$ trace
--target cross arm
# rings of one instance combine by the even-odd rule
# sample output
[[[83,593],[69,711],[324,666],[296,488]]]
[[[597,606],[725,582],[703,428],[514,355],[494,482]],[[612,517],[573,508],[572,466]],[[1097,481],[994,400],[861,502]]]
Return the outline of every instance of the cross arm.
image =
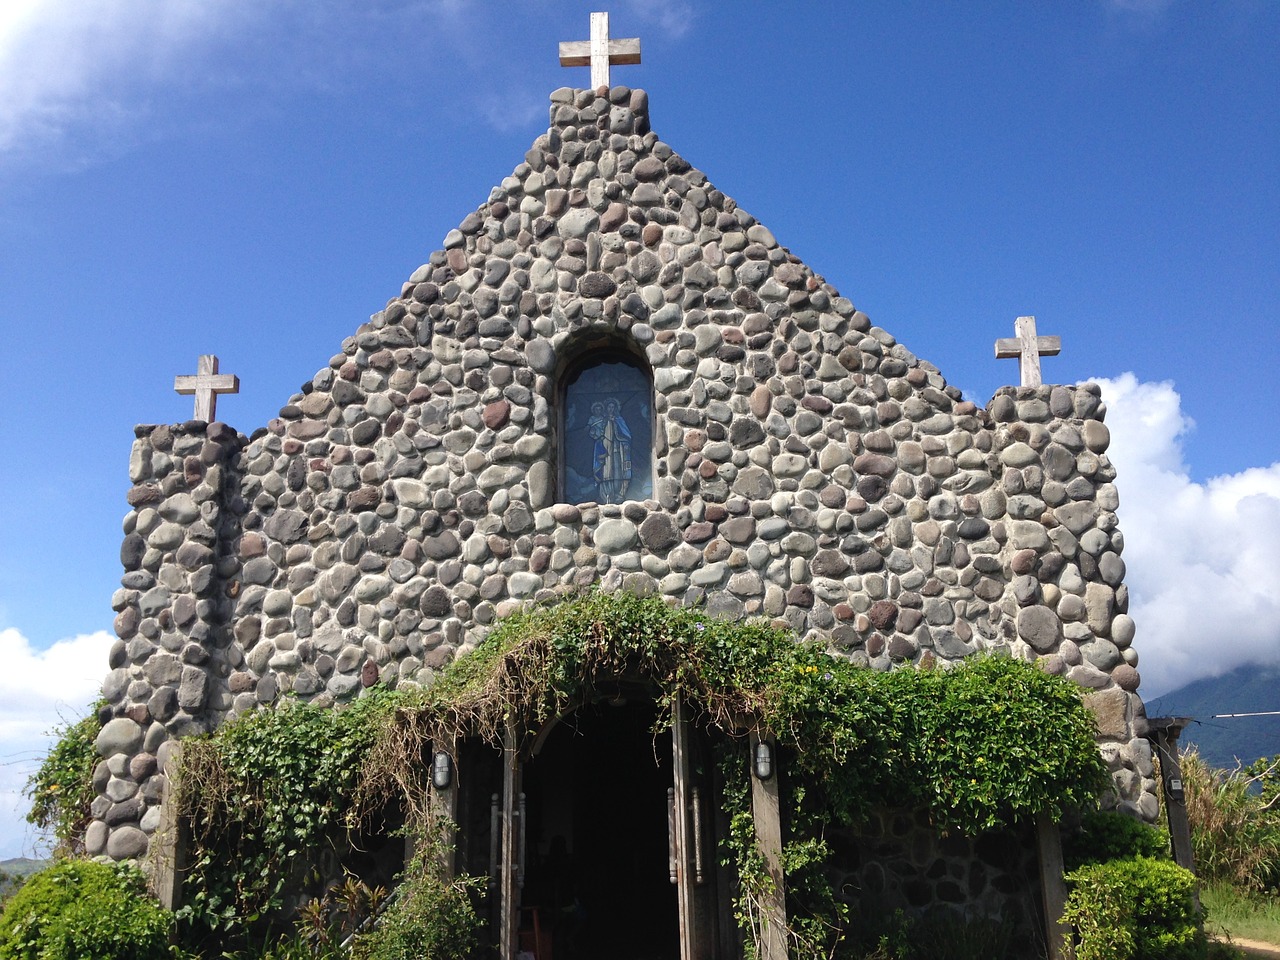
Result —
[[[175,376],[174,391],[181,395],[192,395],[204,388],[208,388],[219,393],[239,393],[239,381],[238,376],[232,374],[204,375],[197,375],[183,375]]]
[[[609,62],[615,65],[632,65],[641,63],[640,38],[609,40]],[[591,54],[591,41],[567,41],[559,43],[559,60],[561,66],[590,66],[592,61]]]
[[[995,357],[999,359],[1020,357],[1022,353],[1022,340],[1015,338],[999,338],[995,343]],[[1037,353],[1042,356],[1058,356],[1061,352],[1061,340],[1059,336],[1036,336]]]

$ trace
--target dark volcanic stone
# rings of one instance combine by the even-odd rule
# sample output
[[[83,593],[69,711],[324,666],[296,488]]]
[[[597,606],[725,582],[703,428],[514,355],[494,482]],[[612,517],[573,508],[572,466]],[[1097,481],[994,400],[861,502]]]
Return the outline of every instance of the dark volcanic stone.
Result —
[[[592,298],[603,298],[611,295],[617,291],[617,284],[609,277],[602,273],[588,273],[579,280],[579,292],[582,296]]]
[[[651,515],[640,524],[639,535],[642,545],[650,551],[663,551],[679,541],[679,531],[674,520],[670,515],[663,513],[656,513]]]
[[[896,622],[898,611],[897,605],[890,601],[881,600],[874,603],[868,612],[868,616],[874,626],[879,629],[887,629]]]
[[[127,535],[123,540],[120,551],[121,563],[126,570],[133,570],[139,568],[146,550],[146,543],[144,538],[136,532]]]
[[[283,543],[293,543],[302,539],[307,527],[307,519],[305,514],[294,510],[280,510],[267,519],[263,527],[265,533],[274,539]]]

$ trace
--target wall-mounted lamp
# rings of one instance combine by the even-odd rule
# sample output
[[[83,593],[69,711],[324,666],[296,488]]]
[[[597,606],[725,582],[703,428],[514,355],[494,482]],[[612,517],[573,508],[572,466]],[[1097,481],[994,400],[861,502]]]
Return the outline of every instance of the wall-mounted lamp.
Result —
[[[432,785],[439,790],[447,789],[451,785],[453,772],[452,760],[449,754],[443,751],[437,751],[434,756],[432,766]]]
[[[768,781],[774,774],[774,751],[773,744],[769,741],[761,739],[757,741],[754,749],[753,768],[755,776],[762,781]]]

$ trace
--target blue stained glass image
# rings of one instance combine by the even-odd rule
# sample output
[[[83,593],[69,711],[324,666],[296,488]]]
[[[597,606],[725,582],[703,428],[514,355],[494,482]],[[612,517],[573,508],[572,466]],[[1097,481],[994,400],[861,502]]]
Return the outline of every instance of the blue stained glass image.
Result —
[[[568,386],[565,397],[564,424],[564,499],[568,502],[620,503],[627,500],[644,500],[652,497],[652,421],[651,391],[648,379],[641,370],[623,362],[606,362],[584,369]]]

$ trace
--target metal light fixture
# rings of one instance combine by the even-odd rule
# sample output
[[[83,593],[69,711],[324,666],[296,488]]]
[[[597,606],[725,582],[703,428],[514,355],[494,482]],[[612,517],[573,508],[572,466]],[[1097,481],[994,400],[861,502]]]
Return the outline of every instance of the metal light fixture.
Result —
[[[762,781],[768,781],[774,774],[774,753],[773,744],[769,741],[762,739],[757,741],[754,749],[753,768],[755,776]]]
[[[452,760],[449,754],[443,751],[437,751],[434,756],[432,766],[432,785],[439,790],[448,789],[452,782],[453,770]]]

